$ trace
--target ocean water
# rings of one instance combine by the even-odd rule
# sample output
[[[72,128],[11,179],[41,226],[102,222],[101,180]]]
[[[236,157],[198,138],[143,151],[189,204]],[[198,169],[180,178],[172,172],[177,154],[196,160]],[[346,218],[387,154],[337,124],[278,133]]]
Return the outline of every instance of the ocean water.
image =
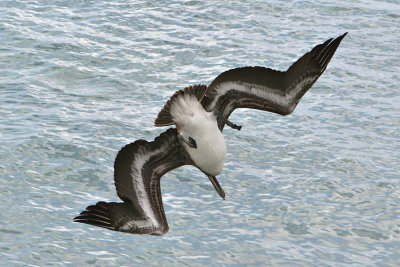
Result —
[[[398,1],[250,1],[61,1],[52,0],[13,1],[1,0],[0,8],[0,266],[91,266],[219,266],[223,265],[300,266],[400,266],[400,261],[400,5]],[[294,61],[317,44],[348,31],[348,35],[343,41],[324,74],[301,101],[294,113],[286,117],[255,110],[236,110],[230,119],[243,127],[240,132],[228,128],[224,130],[228,151],[225,169],[218,178],[227,195],[225,202],[217,195],[208,179],[194,167],[187,166],[174,170],[163,177],[161,186],[170,232],[162,237],[131,235],[71,222],[87,206],[101,200],[118,201],[113,182],[113,161],[121,146],[139,139],[152,140],[164,130],[152,126],[157,113],[175,91],[196,83],[208,84],[221,72],[239,66],[258,65],[284,70]]]

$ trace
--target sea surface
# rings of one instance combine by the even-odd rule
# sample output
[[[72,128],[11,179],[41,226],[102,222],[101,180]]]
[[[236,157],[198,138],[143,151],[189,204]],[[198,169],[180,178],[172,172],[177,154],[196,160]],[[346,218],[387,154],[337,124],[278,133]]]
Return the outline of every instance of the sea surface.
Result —
[[[340,1],[122,1],[34,0],[30,1],[0,0],[0,266],[7,266],[361,266],[400,266],[400,3],[396,1],[372,1],[362,0]],[[186,166],[172,171],[163,177],[161,187],[166,214],[170,228],[169,233],[161,237],[124,234],[73,222],[72,218],[88,206],[101,200],[118,201],[113,181],[113,163],[119,148],[138,139],[152,140],[166,129],[153,127],[154,119],[166,101],[175,91],[197,83],[209,84],[220,72],[236,67],[257,65],[285,70],[298,58],[317,44],[349,31],[323,75],[301,101],[293,114],[285,117],[266,112],[248,109],[236,110],[230,119],[243,127],[241,132],[226,127],[224,133],[228,150],[225,168],[218,178],[227,195],[226,200],[220,198],[205,175],[192,166]]]

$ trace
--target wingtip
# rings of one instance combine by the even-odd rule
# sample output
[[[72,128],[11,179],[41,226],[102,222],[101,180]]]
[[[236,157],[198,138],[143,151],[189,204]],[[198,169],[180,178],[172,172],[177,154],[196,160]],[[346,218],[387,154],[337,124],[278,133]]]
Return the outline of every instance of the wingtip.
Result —
[[[81,222],[86,220],[81,216],[77,216],[73,218],[73,222]]]
[[[345,32],[345,33],[341,35],[334,40],[335,41],[339,40],[339,44],[342,40],[343,38],[344,40],[344,38],[348,33],[349,32]]]
[[[77,217],[76,215],[73,219],[73,222],[80,222],[80,220],[84,219],[84,217],[82,213],[84,212],[81,212]]]
[[[339,45],[344,38],[348,33],[349,32],[346,32],[342,34],[335,38],[331,38],[324,43],[325,45],[326,43],[326,47],[332,46],[332,44],[336,44],[336,46],[340,46]]]
[[[338,37],[338,39],[341,38],[339,39],[343,39],[348,33],[349,32],[345,32],[345,33]]]

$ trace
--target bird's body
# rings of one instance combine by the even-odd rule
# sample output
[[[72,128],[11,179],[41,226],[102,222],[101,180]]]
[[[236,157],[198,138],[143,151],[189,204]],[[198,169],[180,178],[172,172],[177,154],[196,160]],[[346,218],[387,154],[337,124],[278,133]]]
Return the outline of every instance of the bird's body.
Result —
[[[303,96],[324,72],[340,43],[347,33],[333,39],[329,39],[303,55],[284,72],[262,67],[244,67],[229,70],[218,75],[209,85],[195,85],[176,92],[166,103],[155,121],[155,127],[173,125],[177,128],[170,128],[151,141],[139,140],[125,146],[119,151],[114,164],[114,179],[117,193],[122,202],[99,202],[86,208],[74,221],[101,227],[116,231],[141,234],[164,235],[169,229],[162,201],[160,182],[162,176],[173,169],[186,165],[193,165],[205,173],[220,196],[225,199],[225,193],[216,178],[222,171],[226,154],[226,147],[222,132],[225,125],[238,130],[241,128],[227,119],[236,108],[250,108],[272,112],[282,115],[291,114]]]
[[[171,116],[176,125],[178,133],[186,139],[190,137],[196,140],[197,148],[193,148],[181,140],[180,143],[185,149],[191,159],[197,167],[205,173],[214,176],[221,174],[225,160],[226,152],[226,146],[224,138],[221,131],[219,130],[216,117],[213,112],[206,112],[196,97],[190,94],[184,94],[176,97],[175,101],[171,105]]]

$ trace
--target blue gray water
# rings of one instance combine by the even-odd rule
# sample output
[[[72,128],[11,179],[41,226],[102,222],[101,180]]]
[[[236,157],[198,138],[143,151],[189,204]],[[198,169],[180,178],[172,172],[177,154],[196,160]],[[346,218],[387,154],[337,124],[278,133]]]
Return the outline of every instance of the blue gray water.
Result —
[[[324,266],[400,266],[400,96],[399,79],[400,67],[400,5],[398,1],[377,1],[355,0],[341,3],[329,1],[212,1],[60,1],[52,0],[13,1],[1,0],[0,8],[0,266],[21,265],[172,266],[229,265]],[[226,128],[224,132],[228,149],[227,163],[219,179],[227,194],[227,200],[221,200],[206,177],[193,167],[184,167],[168,173],[162,180],[162,193],[170,230],[164,237],[129,235],[71,222],[72,218],[87,206],[101,200],[118,201],[113,182],[113,162],[119,148],[139,138],[150,140],[165,130],[151,126],[158,112],[168,98],[177,90],[196,83],[208,84],[222,71],[239,66],[260,65],[282,70],[315,45],[349,31],[325,73],[302,100],[293,114],[286,117],[256,110],[238,110],[231,117],[233,121],[244,126],[241,132]]]

